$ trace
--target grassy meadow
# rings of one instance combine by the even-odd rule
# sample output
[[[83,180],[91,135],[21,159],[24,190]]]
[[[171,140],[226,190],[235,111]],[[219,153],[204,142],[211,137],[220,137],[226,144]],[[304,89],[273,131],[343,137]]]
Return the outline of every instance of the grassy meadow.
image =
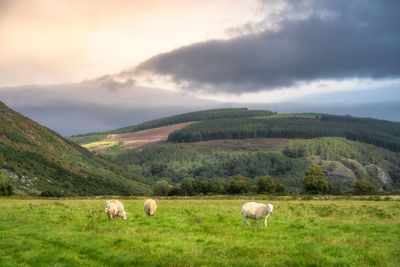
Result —
[[[268,227],[242,226],[241,205],[249,200],[242,199],[226,200],[206,200],[196,199],[174,200],[157,200],[158,209],[154,217],[147,217],[143,211],[143,199],[122,200],[128,213],[128,220],[109,220],[104,213],[105,199],[52,200],[0,198],[0,266],[197,266],[201,265],[224,266],[294,266],[303,265],[326,266],[332,265],[355,266],[400,266],[400,201],[322,200],[281,200],[260,201],[272,203],[275,207],[274,213],[269,217]]]

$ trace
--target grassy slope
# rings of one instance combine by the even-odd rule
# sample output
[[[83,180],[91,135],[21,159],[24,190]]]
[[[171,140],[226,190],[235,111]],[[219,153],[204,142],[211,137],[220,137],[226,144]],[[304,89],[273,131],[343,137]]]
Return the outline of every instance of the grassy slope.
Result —
[[[172,133],[168,136],[168,141],[173,142],[193,142],[210,140],[227,139],[268,138],[311,138],[329,136],[344,137],[348,139],[361,141],[367,143],[376,145],[394,151],[400,152],[400,123],[373,119],[365,119],[347,116],[322,115],[315,117],[302,117],[298,116],[288,117],[277,117],[273,118],[267,117],[262,119],[258,118],[239,118],[219,119],[209,120],[187,126],[180,130]]]
[[[157,201],[158,209],[154,217],[147,217],[142,210],[143,200],[127,200],[123,201],[129,217],[127,221],[119,220],[109,221],[104,214],[104,200],[49,201],[35,200],[0,200],[0,266],[182,266],[266,266],[330,266],[334,265],[349,266],[397,266],[400,261],[400,223],[400,201],[267,201],[274,204],[275,209],[268,221],[268,228],[241,225],[240,207],[247,200],[197,200]]]
[[[262,118],[273,114],[274,113],[269,111],[263,110],[249,110],[246,108],[227,108],[223,109],[216,109],[193,112],[186,113],[168,117],[158,119],[146,122],[136,125],[122,128],[102,133],[92,133],[81,135],[71,137],[70,140],[80,145],[94,142],[99,141],[106,139],[108,134],[119,134],[132,132],[154,128],[169,125],[186,122],[195,121],[201,121],[220,118],[253,117],[260,117]]]
[[[61,191],[66,195],[115,194],[143,194],[149,192],[148,180],[138,175],[134,174],[91,153],[85,149],[63,138],[56,133],[15,112],[0,102],[0,167],[18,175],[20,179],[14,179],[14,183],[18,191],[36,194],[42,191]]]
[[[311,113],[289,114],[268,114],[257,115],[258,111],[248,111],[244,109],[222,109],[189,113],[148,122],[140,126],[123,128],[123,131],[136,130],[142,127],[153,127],[159,123],[174,123],[183,119],[198,119],[203,121],[185,127],[170,134],[168,140],[172,142],[184,142],[184,144],[157,145],[153,148],[147,148],[142,151],[124,151],[119,145],[105,149],[104,153],[114,162],[154,180],[165,178],[176,184],[187,177],[226,178],[239,174],[252,178],[261,175],[269,174],[277,178],[290,188],[299,188],[304,171],[308,164],[313,161],[321,164],[330,182],[347,190],[351,189],[355,179],[368,179],[378,187],[389,191],[400,187],[400,171],[399,154],[391,151],[400,151],[400,123],[371,119]],[[287,150],[280,146],[265,147],[259,142],[245,143],[250,137],[260,141],[264,138],[294,138]],[[385,170],[392,180],[385,186],[377,176],[375,165]],[[94,135],[80,137],[79,142],[93,142]],[[354,160],[363,167],[356,167],[348,159]],[[302,140],[295,142],[296,138],[310,138],[309,141]],[[209,140],[209,145],[195,142]],[[337,136],[342,138],[333,137],[314,139],[323,136]],[[351,141],[344,139],[359,140],[365,143]],[[225,144],[212,140],[225,140]],[[234,142],[243,143],[235,146]]]
[[[167,144],[146,148],[140,151],[113,149],[106,151],[106,156],[111,160],[133,171],[155,180],[167,178],[173,183],[180,183],[184,178],[191,177],[222,178],[227,179],[237,174],[241,174],[250,178],[268,174],[278,179],[290,188],[300,188],[303,175],[305,170],[311,162],[321,163],[326,174],[332,185],[341,186],[344,191],[351,190],[355,178],[371,180],[378,188],[383,186],[382,182],[377,178],[375,174],[349,165],[351,159],[363,166],[376,165],[386,170],[392,178],[391,185],[384,186],[386,190],[398,189],[400,185],[400,156],[396,153],[376,146],[335,137],[326,137],[313,139],[265,139],[225,140],[193,143],[175,144]]]

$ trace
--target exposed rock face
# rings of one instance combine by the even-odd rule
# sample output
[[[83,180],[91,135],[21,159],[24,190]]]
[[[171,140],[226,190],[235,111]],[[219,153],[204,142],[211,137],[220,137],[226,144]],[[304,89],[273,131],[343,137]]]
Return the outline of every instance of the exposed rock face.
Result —
[[[16,190],[17,194],[35,193],[36,194],[40,192],[34,188],[33,187],[34,183],[37,179],[37,177],[30,178],[23,175],[20,177],[15,173],[7,169],[2,168],[0,171],[2,172],[6,175],[12,180]]]
[[[378,179],[385,185],[386,184],[391,184],[392,182],[392,180],[388,173],[382,168],[376,165],[372,164],[370,164],[369,167],[373,168],[376,174]]]

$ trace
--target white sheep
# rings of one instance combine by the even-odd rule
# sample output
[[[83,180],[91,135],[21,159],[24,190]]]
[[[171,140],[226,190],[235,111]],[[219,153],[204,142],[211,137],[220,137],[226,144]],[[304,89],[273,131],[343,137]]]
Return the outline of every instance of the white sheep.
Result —
[[[118,200],[108,200],[107,202],[106,200],[106,205],[105,212],[109,218],[109,219],[113,219],[116,217],[121,217],[125,220],[126,219],[128,214],[125,212],[123,204]]]
[[[156,211],[157,207],[156,203],[153,199],[149,199],[144,202],[144,209],[145,213],[149,216],[153,216]]]
[[[249,226],[250,224],[247,220],[247,218],[253,219],[257,220],[257,227],[259,223],[260,218],[261,219],[265,219],[264,222],[266,228],[267,226],[267,219],[272,212],[273,214],[273,208],[274,208],[272,204],[268,204],[266,205],[261,203],[251,202],[247,202],[242,206],[242,210],[243,220],[242,225],[244,225],[245,221]]]

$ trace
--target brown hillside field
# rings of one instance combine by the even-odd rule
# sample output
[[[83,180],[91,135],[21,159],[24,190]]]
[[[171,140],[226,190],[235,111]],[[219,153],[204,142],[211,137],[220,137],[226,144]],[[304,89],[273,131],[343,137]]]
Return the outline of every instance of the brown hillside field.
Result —
[[[120,142],[122,147],[128,149],[140,149],[144,147],[166,142],[168,135],[174,131],[181,129],[186,126],[197,122],[193,122],[188,122],[182,123],[161,127],[144,130],[130,133],[120,134],[115,134],[109,135],[107,141],[114,142]]]

